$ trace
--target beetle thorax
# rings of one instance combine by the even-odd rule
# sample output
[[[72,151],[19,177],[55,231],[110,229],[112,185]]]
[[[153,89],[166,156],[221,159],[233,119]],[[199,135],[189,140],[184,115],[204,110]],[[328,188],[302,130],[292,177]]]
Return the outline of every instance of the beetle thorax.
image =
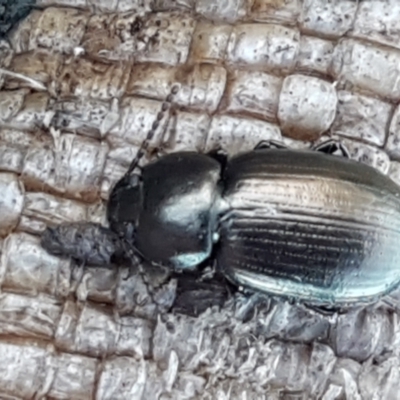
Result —
[[[209,156],[193,153],[175,153],[161,158],[145,167],[142,172],[142,176],[140,196],[130,188],[126,187],[126,196],[120,196],[118,201],[125,203],[125,211],[131,208],[132,213],[137,214],[137,219],[127,214],[118,213],[118,224],[129,222],[135,220],[135,246],[142,255],[150,262],[180,269],[192,269],[209,257],[212,250],[214,232],[216,228],[216,218],[214,207],[217,198],[219,198],[218,183],[220,179],[220,164]],[[135,201],[135,206],[131,205],[130,200]]]

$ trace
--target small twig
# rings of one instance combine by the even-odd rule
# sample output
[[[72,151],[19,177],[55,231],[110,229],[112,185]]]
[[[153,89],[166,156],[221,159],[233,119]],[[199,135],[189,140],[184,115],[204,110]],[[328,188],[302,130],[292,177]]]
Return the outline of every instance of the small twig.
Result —
[[[17,73],[1,68],[0,69],[0,73],[7,75],[14,78],[22,80],[29,83],[33,88],[38,90],[47,91],[47,88],[40,82],[34,79],[21,74]]]

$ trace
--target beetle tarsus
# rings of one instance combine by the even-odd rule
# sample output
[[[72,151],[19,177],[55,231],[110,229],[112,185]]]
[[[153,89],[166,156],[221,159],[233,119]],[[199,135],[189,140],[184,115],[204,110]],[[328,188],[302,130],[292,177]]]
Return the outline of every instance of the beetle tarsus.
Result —
[[[312,147],[311,149],[315,151],[322,152],[326,154],[333,155],[339,155],[346,158],[350,158],[350,154],[349,151],[344,144],[337,140],[333,139],[328,139],[328,140],[318,144]]]
[[[254,150],[267,149],[272,149],[270,148],[279,149],[287,149],[288,147],[282,142],[275,140],[264,140],[260,142],[255,146]]]

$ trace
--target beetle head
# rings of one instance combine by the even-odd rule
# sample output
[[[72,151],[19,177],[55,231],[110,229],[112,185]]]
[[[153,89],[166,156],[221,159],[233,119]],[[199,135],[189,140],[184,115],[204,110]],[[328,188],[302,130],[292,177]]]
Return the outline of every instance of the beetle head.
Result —
[[[142,207],[143,200],[142,181],[140,176],[135,174],[130,175],[126,175],[116,184],[111,193],[107,210],[107,216],[111,229],[118,234],[118,236],[127,240],[132,243],[134,240],[135,233],[138,220]]]

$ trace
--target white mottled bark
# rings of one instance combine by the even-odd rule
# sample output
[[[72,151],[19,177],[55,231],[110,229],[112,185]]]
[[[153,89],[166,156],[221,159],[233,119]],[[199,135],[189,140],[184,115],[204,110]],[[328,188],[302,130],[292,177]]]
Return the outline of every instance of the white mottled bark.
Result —
[[[166,153],[178,150],[208,151],[220,147],[232,154],[253,148],[260,140],[281,140],[298,149],[331,136],[341,138],[354,158],[377,168],[400,184],[400,79],[400,6],[397,0],[334,1],[312,0],[178,0],[37,0],[42,9],[35,9],[0,45],[0,397],[8,399],[316,399],[398,399],[400,387],[399,325],[399,293],[394,293],[384,304],[330,317],[275,299],[244,324],[240,319],[251,305],[243,296],[231,300],[223,310],[210,310],[196,319],[168,314],[159,317],[143,280],[125,269],[86,269],[50,255],[41,248],[38,236],[48,225],[74,221],[105,222],[105,202],[113,185],[124,173],[157,116],[174,83],[180,87],[171,112],[161,121],[151,145]],[[176,293],[173,281],[157,293],[158,304],[167,306]]]

